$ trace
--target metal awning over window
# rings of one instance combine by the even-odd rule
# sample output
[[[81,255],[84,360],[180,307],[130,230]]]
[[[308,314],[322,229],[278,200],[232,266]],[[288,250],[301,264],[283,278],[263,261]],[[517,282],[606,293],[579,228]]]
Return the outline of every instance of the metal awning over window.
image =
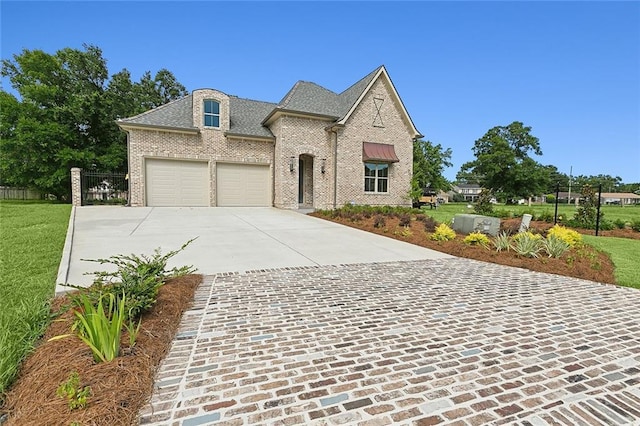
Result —
[[[363,162],[367,162],[369,161],[391,163],[400,162],[395,152],[393,145],[384,144],[368,142],[363,142]]]

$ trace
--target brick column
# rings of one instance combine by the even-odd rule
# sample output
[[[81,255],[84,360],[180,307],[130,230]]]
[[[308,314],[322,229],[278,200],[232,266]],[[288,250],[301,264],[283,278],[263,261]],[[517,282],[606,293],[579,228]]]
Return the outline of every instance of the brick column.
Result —
[[[82,201],[81,194],[81,169],[76,167],[71,169],[71,176],[72,198],[72,206],[81,206]]]

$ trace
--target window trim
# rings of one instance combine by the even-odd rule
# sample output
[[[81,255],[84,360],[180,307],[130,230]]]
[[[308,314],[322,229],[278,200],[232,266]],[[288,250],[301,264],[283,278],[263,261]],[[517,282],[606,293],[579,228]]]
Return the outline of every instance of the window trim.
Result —
[[[220,128],[221,120],[221,116],[220,112],[221,108],[221,102],[215,99],[203,99],[203,126],[206,128]],[[212,112],[210,113],[206,112],[206,106],[207,102],[212,102],[218,104],[218,114]],[[211,117],[215,123],[215,118],[217,117],[218,126],[212,125],[206,125],[207,117]]]
[[[364,162],[364,194],[389,194],[389,183],[390,179],[389,172],[391,167],[391,163],[381,162]],[[376,176],[367,176],[367,165],[371,165],[375,166],[374,171]],[[370,180],[373,179],[373,191],[367,190],[367,180]],[[380,182],[384,182],[382,181],[386,182],[386,191],[379,191]],[[386,169],[386,176],[380,176],[380,171]],[[387,166],[385,167],[378,167],[380,166]]]

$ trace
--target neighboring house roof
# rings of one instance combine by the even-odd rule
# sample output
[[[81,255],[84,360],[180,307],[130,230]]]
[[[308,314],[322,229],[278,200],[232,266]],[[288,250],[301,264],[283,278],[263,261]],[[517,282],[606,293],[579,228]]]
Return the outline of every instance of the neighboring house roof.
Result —
[[[230,128],[228,133],[234,135],[273,138],[273,135],[266,125],[270,118],[279,112],[294,112],[324,117],[343,125],[355,109],[376,79],[382,75],[386,77],[392,89],[392,94],[396,99],[416,137],[422,137],[415,127],[389,77],[384,66],[380,66],[344,91],[338,94],[312,82],[298,81],[278,104],[247,99],[230,96]],[[157,127],[180,131],[197,132],[198,128],[193,126],[193,95],[189,95],[133,117],[117,120],[121,127]]]
[[[481,189],[481,186],[478,184],[458,184],[457,187],[461,189]]]

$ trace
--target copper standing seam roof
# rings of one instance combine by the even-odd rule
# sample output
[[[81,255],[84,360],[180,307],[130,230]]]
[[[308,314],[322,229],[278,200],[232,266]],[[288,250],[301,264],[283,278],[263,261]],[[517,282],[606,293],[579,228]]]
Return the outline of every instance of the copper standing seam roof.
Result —
[[[395,162],[400,162],[395,152],[393,145],[384,144],[368,142],[363,142],[363,161],[373,161],[394,163]]]

